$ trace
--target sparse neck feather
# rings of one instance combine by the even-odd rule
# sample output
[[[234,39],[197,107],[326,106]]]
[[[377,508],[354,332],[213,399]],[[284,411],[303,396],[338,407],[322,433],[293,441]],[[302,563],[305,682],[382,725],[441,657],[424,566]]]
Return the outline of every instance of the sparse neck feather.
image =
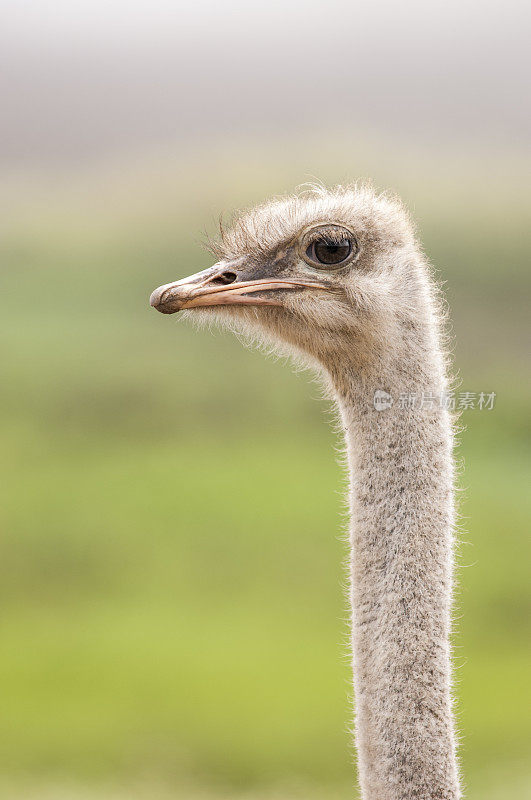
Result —
[[[361,370],[347,365],[332,377],[345,433],[350,472],[352,632],[358,766],[363,800],[457,800],[460,795],[452,706],[449,633],[452,589],[454,504],[453,489],[452,424],[443,399],[446,387],[443,362],[434,327],[423,328],[421,342],[404,340],[403,348],[373,369]],[[389,393],[394,401],[390,408],[384,395],[375,409],[374,395],[379,390]]]

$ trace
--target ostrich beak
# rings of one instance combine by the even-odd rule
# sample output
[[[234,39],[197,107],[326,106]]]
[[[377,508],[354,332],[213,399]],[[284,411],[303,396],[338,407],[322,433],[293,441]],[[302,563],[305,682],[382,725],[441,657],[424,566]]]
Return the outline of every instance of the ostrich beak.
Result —
[[[306,288],[330,288],[323,283],[302,279],[285,279],[269,278],[239,281],[237,275],[237,270],[233,271],[230,265],[222,262],[210,268],[178,281],[159,286],[150,296],[150,305],[162,313],[171,314],[184,309],[222,305],[278,306],[283,304],[271,296],[265,297],[255,295],[259,292]]]

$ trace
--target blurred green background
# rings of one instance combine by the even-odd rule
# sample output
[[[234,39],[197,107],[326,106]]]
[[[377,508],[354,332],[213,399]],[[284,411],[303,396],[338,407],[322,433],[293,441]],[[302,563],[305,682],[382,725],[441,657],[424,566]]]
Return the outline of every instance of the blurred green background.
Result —
[[[32,786],[63,785],[127,787],[126,796],[234,797],[241,793],[283,797],[352,796],[346,607],[343,595],[342,475],[319,387],[280,363],[243,348],[230,334],[195,329],[148,308],[149,291],[159,284],[212,263],[198,241],[205,225],[214,232],[216,210],[246,204],[302,181],[310,159],[323,179],[334,182],[361,171],[396,187],[414,207],[427,252],[438,267],[451,306],[456,362],[463,390],[498,392],[494,411],[466,411],[458,456],[463,462],[455,659],[463,767],[471,798],[524,797],[529,723],[524,701],[529,680],[529,476],[524,324],[527,307],[529,229],[524,220],[529,209],[518,196],[518,175],[491,175],[483,187],[471,164],[456,177],[448,165],[430,165],[431,182],[412,174],[406,155],[381,176],[372,151],[351,144],[339,160],[308,147],[287,165],[273,148],[258,158],[225,148],[229,166],[245,160],[245,174],[192,149],[182,161],[177,158],[76,175],[76,185],[59,190],[35,184],[12,210],[2,245],[2,524],[5,533],[2,562],[1,759],[12,797],[31,797]]]
[[[462,6],[451,2],[432,30],[414,1],[388,27],[391,48],[396,25],[409,13],[411,48],[389,50],[387,83],[369,68],[357,82],[350,49],[342,73],[334,60],[285,71],[282,33],[239,2],[221,4],[234,16],[199,21],[189,6],[185,38],[176,24],[167,35],[183,45],[183,63],[159,61],[156,49],[128,63],[121,49],[127,39],[143,42],[143,18],[135,4],[125,27],[93,0],[77,29],[66,4],[55,4],[57,20],[13,16],[7,74],[11,97],[2,154],[0,259],[2,500],[1,628],[0,794],[14,800],[220,800],[227,798],[254,800],[345,800],[354,796],[346,606],[343,485],[328,403],[313,380],[217,331],[196,330],[178,318],[158,315],[147,304],[152,288],[213,263],[201,244],[205,232],[215,234],[218,215],[287,191],[315,177],[332,184],[370,176],[377,186],[397,191],[411,208],[450,305],[455,365],[462,390],[497,392],[495,409],[464,412],[459,446],[461,523],[455,634],[456,688],[463,771],[469,800],[521,799],[531,793],[529,698],[530,637],[529,542],[530,502],[528,340],[530,201],[525,180],[531,160],[521,141],[519,86],[502,73],[518,51],[492,16],[492,40],[506,53],[493,70],[485,6],[463,26]],[[341,55],[340,31],[324,26],[317,4],[309,2],[320,37],[309,39],[293,16],[287,22],[291,48],[318,41]],[[252,15],[259,62],[251,59],[253,39],[247,39],[247,73],[235,70],[243,45],[228,47],[243,13]],[[328,117],[319,102],[328,70],[356,113],[346,118],[336,95]],[[364,58],[380,43],[380,19],[366,11]],[[428,27],[434,52],[454,54],[443,70],[414,60],[428,51]],[[208,84],[200,64],[214,72],[223,64],[219,83]],[[271,16],[290,14],[273,3]],[[272,49],[279,72],[269,73]]]

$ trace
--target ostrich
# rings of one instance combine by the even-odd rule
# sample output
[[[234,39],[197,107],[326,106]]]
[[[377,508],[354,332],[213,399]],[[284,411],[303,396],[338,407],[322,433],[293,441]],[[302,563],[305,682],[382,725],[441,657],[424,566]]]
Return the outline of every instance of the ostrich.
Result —
[[[241,215],[212,247],[217,263],[193,276],[161,286],[151,294],[150,304],[165,315],[184,310],[191,316],[212,319],[258,336],[321,372],[335,400],[345,437],[349,473],[352,635],[356,716],[355,737],[362,800],[457,800],[460,796],[451,692],[450,633],[454,512],[452,419],[446,406],[447,362],[442,344],[443,307],[409,217],[399,201],[364,185],[327,189],[317,186],[299,195],[271,201]]]

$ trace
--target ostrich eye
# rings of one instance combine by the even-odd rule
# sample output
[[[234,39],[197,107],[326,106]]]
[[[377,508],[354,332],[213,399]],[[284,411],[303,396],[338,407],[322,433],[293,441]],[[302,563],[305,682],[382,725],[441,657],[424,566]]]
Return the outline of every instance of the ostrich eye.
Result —
[[[325,238],[319,238],[311,243],[306,250],[306,254],[309,259],[315,263],[323,265],[339,265],[349,257],[352,251],[352,242],[346,238],[339,241],[332,241]]]

